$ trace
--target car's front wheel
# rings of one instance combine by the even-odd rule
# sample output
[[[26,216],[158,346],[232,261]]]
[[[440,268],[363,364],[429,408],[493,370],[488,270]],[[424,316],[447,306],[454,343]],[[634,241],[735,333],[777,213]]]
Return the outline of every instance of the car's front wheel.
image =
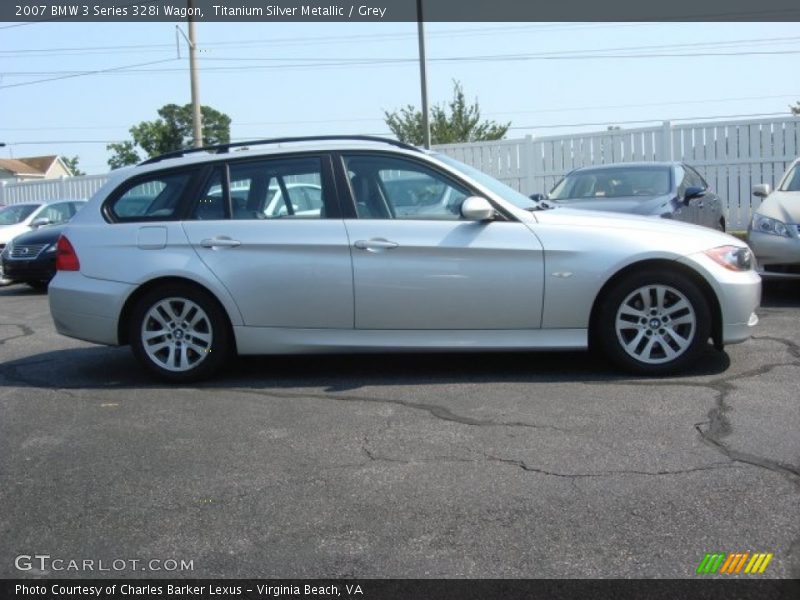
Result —
[[[145,294],[135,305],[130,322],[129,337],[134,354],[145,367],[160,378],[175,382],[189,382],[209,377],[224,364],[232,350],[232,340],[226,317],[216,301],[207,293],[189,285],[173,284],[159,287]]]
[[[710,312],[707,301],[697,286],[687,277],[678,273],[663,273],[659,274],[637,273],[626,277],[611,288],[602,300],[595,324],[597,339],[606,356],[623,369],[642,374],[655,375],[675,371],[689,364],[705,346],[710,336]]]

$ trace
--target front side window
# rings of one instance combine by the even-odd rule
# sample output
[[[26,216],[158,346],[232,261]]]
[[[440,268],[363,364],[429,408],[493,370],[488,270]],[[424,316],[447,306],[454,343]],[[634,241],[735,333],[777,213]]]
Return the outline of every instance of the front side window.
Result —
[[[433,220],[457,220],[461,218],[461,204],[470,194],[469,190],[440,173],[426,166],[413,161],[387,156],[368,156],[357,155],[344,158],[358,217],[365,219],[410,219]]]
[[[785,179],[783,184],[780,188],[780,191],[800,191],[800,169],[796,164],[791,170]]]
[[[707,184],[700,174],[696,170],[691,167],[686,167],[688,182],[689,186],[693,187],[697,187],[703,189],[707,189]]]
[[[127,221],[148,220],[168,220],[173,218],[177,215],[178,205],[192,173],[178,173],[176,174],[158,174],[146,179],[141,179],[134,183],[110,204],[109,209],[116,219]]]
[[[31,204],[22,204],[20,205],[13,205],[0,208],[0,225],[11,225],[21,223],[37,209],[39,205]]]

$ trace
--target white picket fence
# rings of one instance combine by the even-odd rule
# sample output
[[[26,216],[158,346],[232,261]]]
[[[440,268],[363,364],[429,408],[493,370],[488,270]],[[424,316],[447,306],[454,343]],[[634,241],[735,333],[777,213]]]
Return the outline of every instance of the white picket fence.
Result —
[[[27,202],[34,202],[49,201],[61,199],[88,199],[107,181],[108,175],[96,175],[18,182],[0,181],[0,204],[15,204]]]
[[[438,150],[492,175],[525,194],[546,193],[564,175],[573,169],[584,166],[632,161],[683,161],[695,167],[726,203],[726,218],[730,230],[744,229],[761,200],[751,195],[752,185],[764,182],[774,187],[790,162],[800,154],[800,118],[789,117],[777,119],[698,123],[674,125],[668,122],[656,127],[604,131],[566,136],[526,137],[521,139],[437,146]]]
[[[800,117],[722,122],[692,123],[676,125],[667,122],[655,127],[605,131],[564,136],[528,137],[520,139],[436,146],[438,150],[475,167],[495,177],[526,194],[547,192],[563,175],[577,167],[631,161],[683,161],[695,167],[726,203],[726,218],[729,229],[745,229],[753,211],[759,206],[761,200],[750,195],[752,185],[764,182],[774,186],[788,165],[800,152]],[[0,204],[63,198],[88,198],[107,180],[106,174],[53,180],[0,184]]]

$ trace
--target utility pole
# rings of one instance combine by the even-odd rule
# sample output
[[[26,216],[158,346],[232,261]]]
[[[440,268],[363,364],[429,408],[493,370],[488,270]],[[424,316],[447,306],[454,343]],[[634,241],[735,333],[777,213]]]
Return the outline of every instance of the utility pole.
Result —
[[[203,143],[202,132],[202,120],[199,96],[199,85],[197,71],[196,53],[195,32],[195,23],[192,15],[194,0],[187,0],[187,7],[189,10],[188,25],[191,93],[191,97],[193,112],[193,145],[197,148],[202,147]]]
[[[424,23],[422,4],[422,0],[417,0],[418,30],[419,55],[420,67],[421,91],[422,114],[423,126],[423,144],[426,149],[430,149],[431,145],[431,138],[429,114],[427,88],[426,63],[425,46]]]

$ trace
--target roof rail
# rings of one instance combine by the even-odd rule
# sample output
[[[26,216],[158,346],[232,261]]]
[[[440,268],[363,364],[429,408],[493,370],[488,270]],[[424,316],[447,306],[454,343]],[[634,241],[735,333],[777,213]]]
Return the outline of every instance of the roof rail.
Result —
[[[232,148],[261,145],[313,141],[344,140],[370,141],[384,143],[408,150],[420,152],[420,149],[412,145],[392,139],[365,135],[323,135],[321,136],[306,136],[262,139],[206,146],[197,148],[189,148],[163,154],[148,159],[140,163],[139,166],[156,163],[166,159],[177,158],[193,153],[206,152],[219,154],[226,153]]]

